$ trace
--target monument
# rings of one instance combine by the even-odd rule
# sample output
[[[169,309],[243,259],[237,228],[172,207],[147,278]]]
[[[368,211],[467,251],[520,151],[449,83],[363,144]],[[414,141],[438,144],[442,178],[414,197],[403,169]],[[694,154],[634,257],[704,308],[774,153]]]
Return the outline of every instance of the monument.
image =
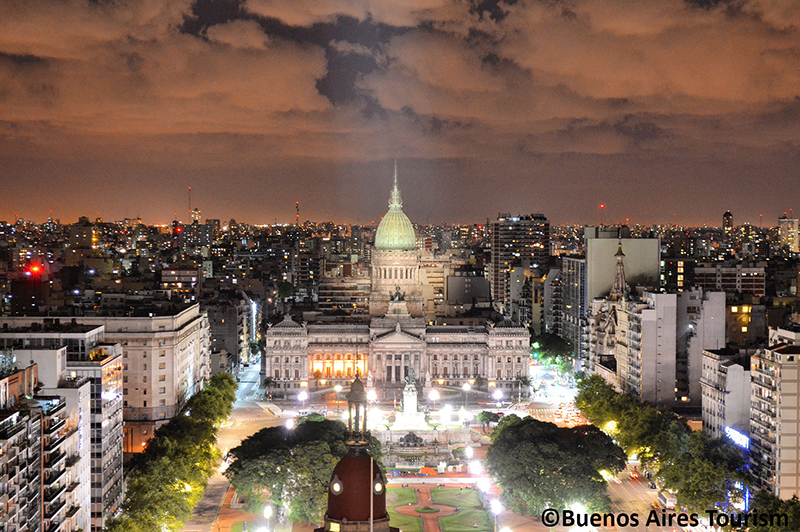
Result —
[[[395,421],[389,428],[393,431],[426,431],[432,428],[425,420],[425,414],[418,411],[418,400],[416,384],[416,375],[413,368],[409,368],[409,373],[405,380],[406,384],[403,393],[403,411],[397,413]]]

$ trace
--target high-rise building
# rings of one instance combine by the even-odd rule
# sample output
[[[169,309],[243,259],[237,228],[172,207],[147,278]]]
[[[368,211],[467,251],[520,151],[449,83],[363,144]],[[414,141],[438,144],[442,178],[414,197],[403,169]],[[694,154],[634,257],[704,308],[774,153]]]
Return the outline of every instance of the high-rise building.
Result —
[[[722,221],[722,225],[723,231],[726,236],[730,234],[733,230],[733,217],[732,213],[728,210],[723,215]]]
[[[800,366],[800,345],[778,344],[767,348],[759,349],[751,358],[750,458],[751,464],[759,479],[762,488],[768,490],[781,499],[787,499],[800,494],[800,442],[797,425],[800,414]]]
[[[791,253],[796,253],[800,252],[800,221],[795,218],[789,218],[784,214],[778,220],[779,223],[778,228],[779,244],[782,249]]]
[[[506,286],[508,272],[517,264],[528,261],[532,269],[545,268],[549,260],[550,242],[550,223],[543,214],[535,213],[530,215],[516,216],[500,213],[497,219],[491,222],[491,256],[490,277],[492,297],[505,310],[508,306]]]
[[[584,351],[585,344],[587,299],[586,294],[586,277],[587,259],[579,257],[564,257],[562,261],[561,280],[562,306],[563,310],[561,328],[562,328],[561,337],[569,344],[572,354],[578,359]]]
[[[719,263],[698,263],[694,269],[694,284],[706,290],[715,290],[733,294],[738,293],[764,297],[766,290],[765,267],[744,263],[731,264]]]
[[[700,382],[702,390],[702,412],[703,430],[715,438],[723,438],[728,427],[742,434],[749,434],[750,424],[750,357],[745,353],[741,353],[736,349],[724,349],[703,350],[702,373]]]

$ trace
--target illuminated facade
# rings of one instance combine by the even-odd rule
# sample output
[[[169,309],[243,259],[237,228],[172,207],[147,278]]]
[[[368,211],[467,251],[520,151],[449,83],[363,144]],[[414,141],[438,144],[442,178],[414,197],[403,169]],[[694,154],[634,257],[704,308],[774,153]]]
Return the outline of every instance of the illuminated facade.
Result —
[[[796,253],[800,252],[800,220],[793,218],[789,218],[784,215],[779,218],[778,233],[779,231],[779,244],[782,249],[791,253]]]
[[[349,384],[358,374],[384,398],[400,397],[406,379],[413,368],[416,382],[425,389],[434,385],[460,387],[467,383],[478,388],[512,388],[516,377],[527,377],[529,372],[530,334],[525,327],[515,326],[509,319],[497,324],[469,326],[461,325],[429,325],[424,318],[423,299],[420,289],[420,256],[413,227],[403,212],[396,176],[387,214],[377,229],[372,259],[370,302],[371,322],[299,323],[287,317],[281,322],[269,327],[264,335],[265,345],[260,378],[274,381],[270,388],[282,396],[295,396],[304,390],[312,392],[318,388]]]

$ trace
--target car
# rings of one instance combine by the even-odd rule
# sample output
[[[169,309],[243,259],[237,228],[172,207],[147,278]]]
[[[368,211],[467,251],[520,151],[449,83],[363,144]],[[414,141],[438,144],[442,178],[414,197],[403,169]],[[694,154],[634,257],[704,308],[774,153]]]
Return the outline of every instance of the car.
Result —
[[[650,483],[649,481],[648,488],[651,489],[657,489],[657,487],[655,483],[651,481]]]
[[[630,478],[633,479],[637,479],[639,478],[639,474],[638,471],[634,471],[630,472]]]

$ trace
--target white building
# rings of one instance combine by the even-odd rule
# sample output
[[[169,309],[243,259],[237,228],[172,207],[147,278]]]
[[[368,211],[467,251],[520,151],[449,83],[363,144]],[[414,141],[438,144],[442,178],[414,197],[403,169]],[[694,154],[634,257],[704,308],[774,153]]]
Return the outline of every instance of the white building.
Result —
[[[800,417],[800,369],[797,364],[800,359],[800,346],[780,344],[761,350],[751,357],[752,380],[751,385],[750,448],[753,469],[761,481],[761,486],[782,499],[788,499],[795,495],[800,495],[800,443],[798,421]]]
[[[79,390],[85,390],[79,382],[86,377],[90,382],[90,432],[88,448],[84,448],[81,460],[86,459],[91,471],[91,498],[90,529],[98,531],[102,530],[105,519],[114,515],[120,510],[123,496],[122,463],[123,440],[122,399],[122,350],[120,344],[103,344],[104,326],[80,324],[74,320],[62,323],[54,318],[2,317],[0,335],[0,346],[11,352],[25,353],[37,368],[36,360],[42,360],[43,376],[51,384],[54,379],[59,383],[57,388],[79,386]],[[81,465],[76,469],[72,466],[64,473],[81,477]],[[85,397],[75,398],[76,405],[84,403]],[[80,448],[81,440],[70,442]],[[79,420],[75,426],[80,427],[84,421]],[[71,393],[65,390],[64,395],[68,397]],[[81,500],[82,496],[79,492],[76,497]],[[61,356],[62,350],[67,359]],[[73,412],[70,406],[70,419]]]
[[[124,448],[126,452],[140,452],[157,428],[177,414],[190,397],[202,389],[210,374],[210,331],[207,316],[200,311],[199,304],[195,303],[181,310],[145,316],[105,317],[81,317],[76,319],[81,323],[104,326],[106,341],[121,344],[124,369],[123,384],[124,418],[126,423]]]
[[[716,350],[703,350],[703,364],[701,380],[703,429],[713,437],[720,438],[726,436],[726,426],[746,435],[750,429],[750,357],[736,350],[718,349]]]
[[[62,531],[67,532],[90,529],[91,505],[91,440],[92,430],[91,395],[92,381],[87,377],[73,377],[67,370],[67,348],[63,347],[59,349],[42,348],[14,350],[14,355],[21,361],[29,360],[36,364],[40,389],[30,404],[35,405],[44,418],[44,461],[51,456],[61,457],[52,464],[65,474],[45,489],[45,504],[56,505],[64,502],[63,509],[53,513],[50,520],[64,521]],[[121,458],[121,441],[117,441],[119,448],[114,454]],[[65,422],[56,427],[60,419]]]

